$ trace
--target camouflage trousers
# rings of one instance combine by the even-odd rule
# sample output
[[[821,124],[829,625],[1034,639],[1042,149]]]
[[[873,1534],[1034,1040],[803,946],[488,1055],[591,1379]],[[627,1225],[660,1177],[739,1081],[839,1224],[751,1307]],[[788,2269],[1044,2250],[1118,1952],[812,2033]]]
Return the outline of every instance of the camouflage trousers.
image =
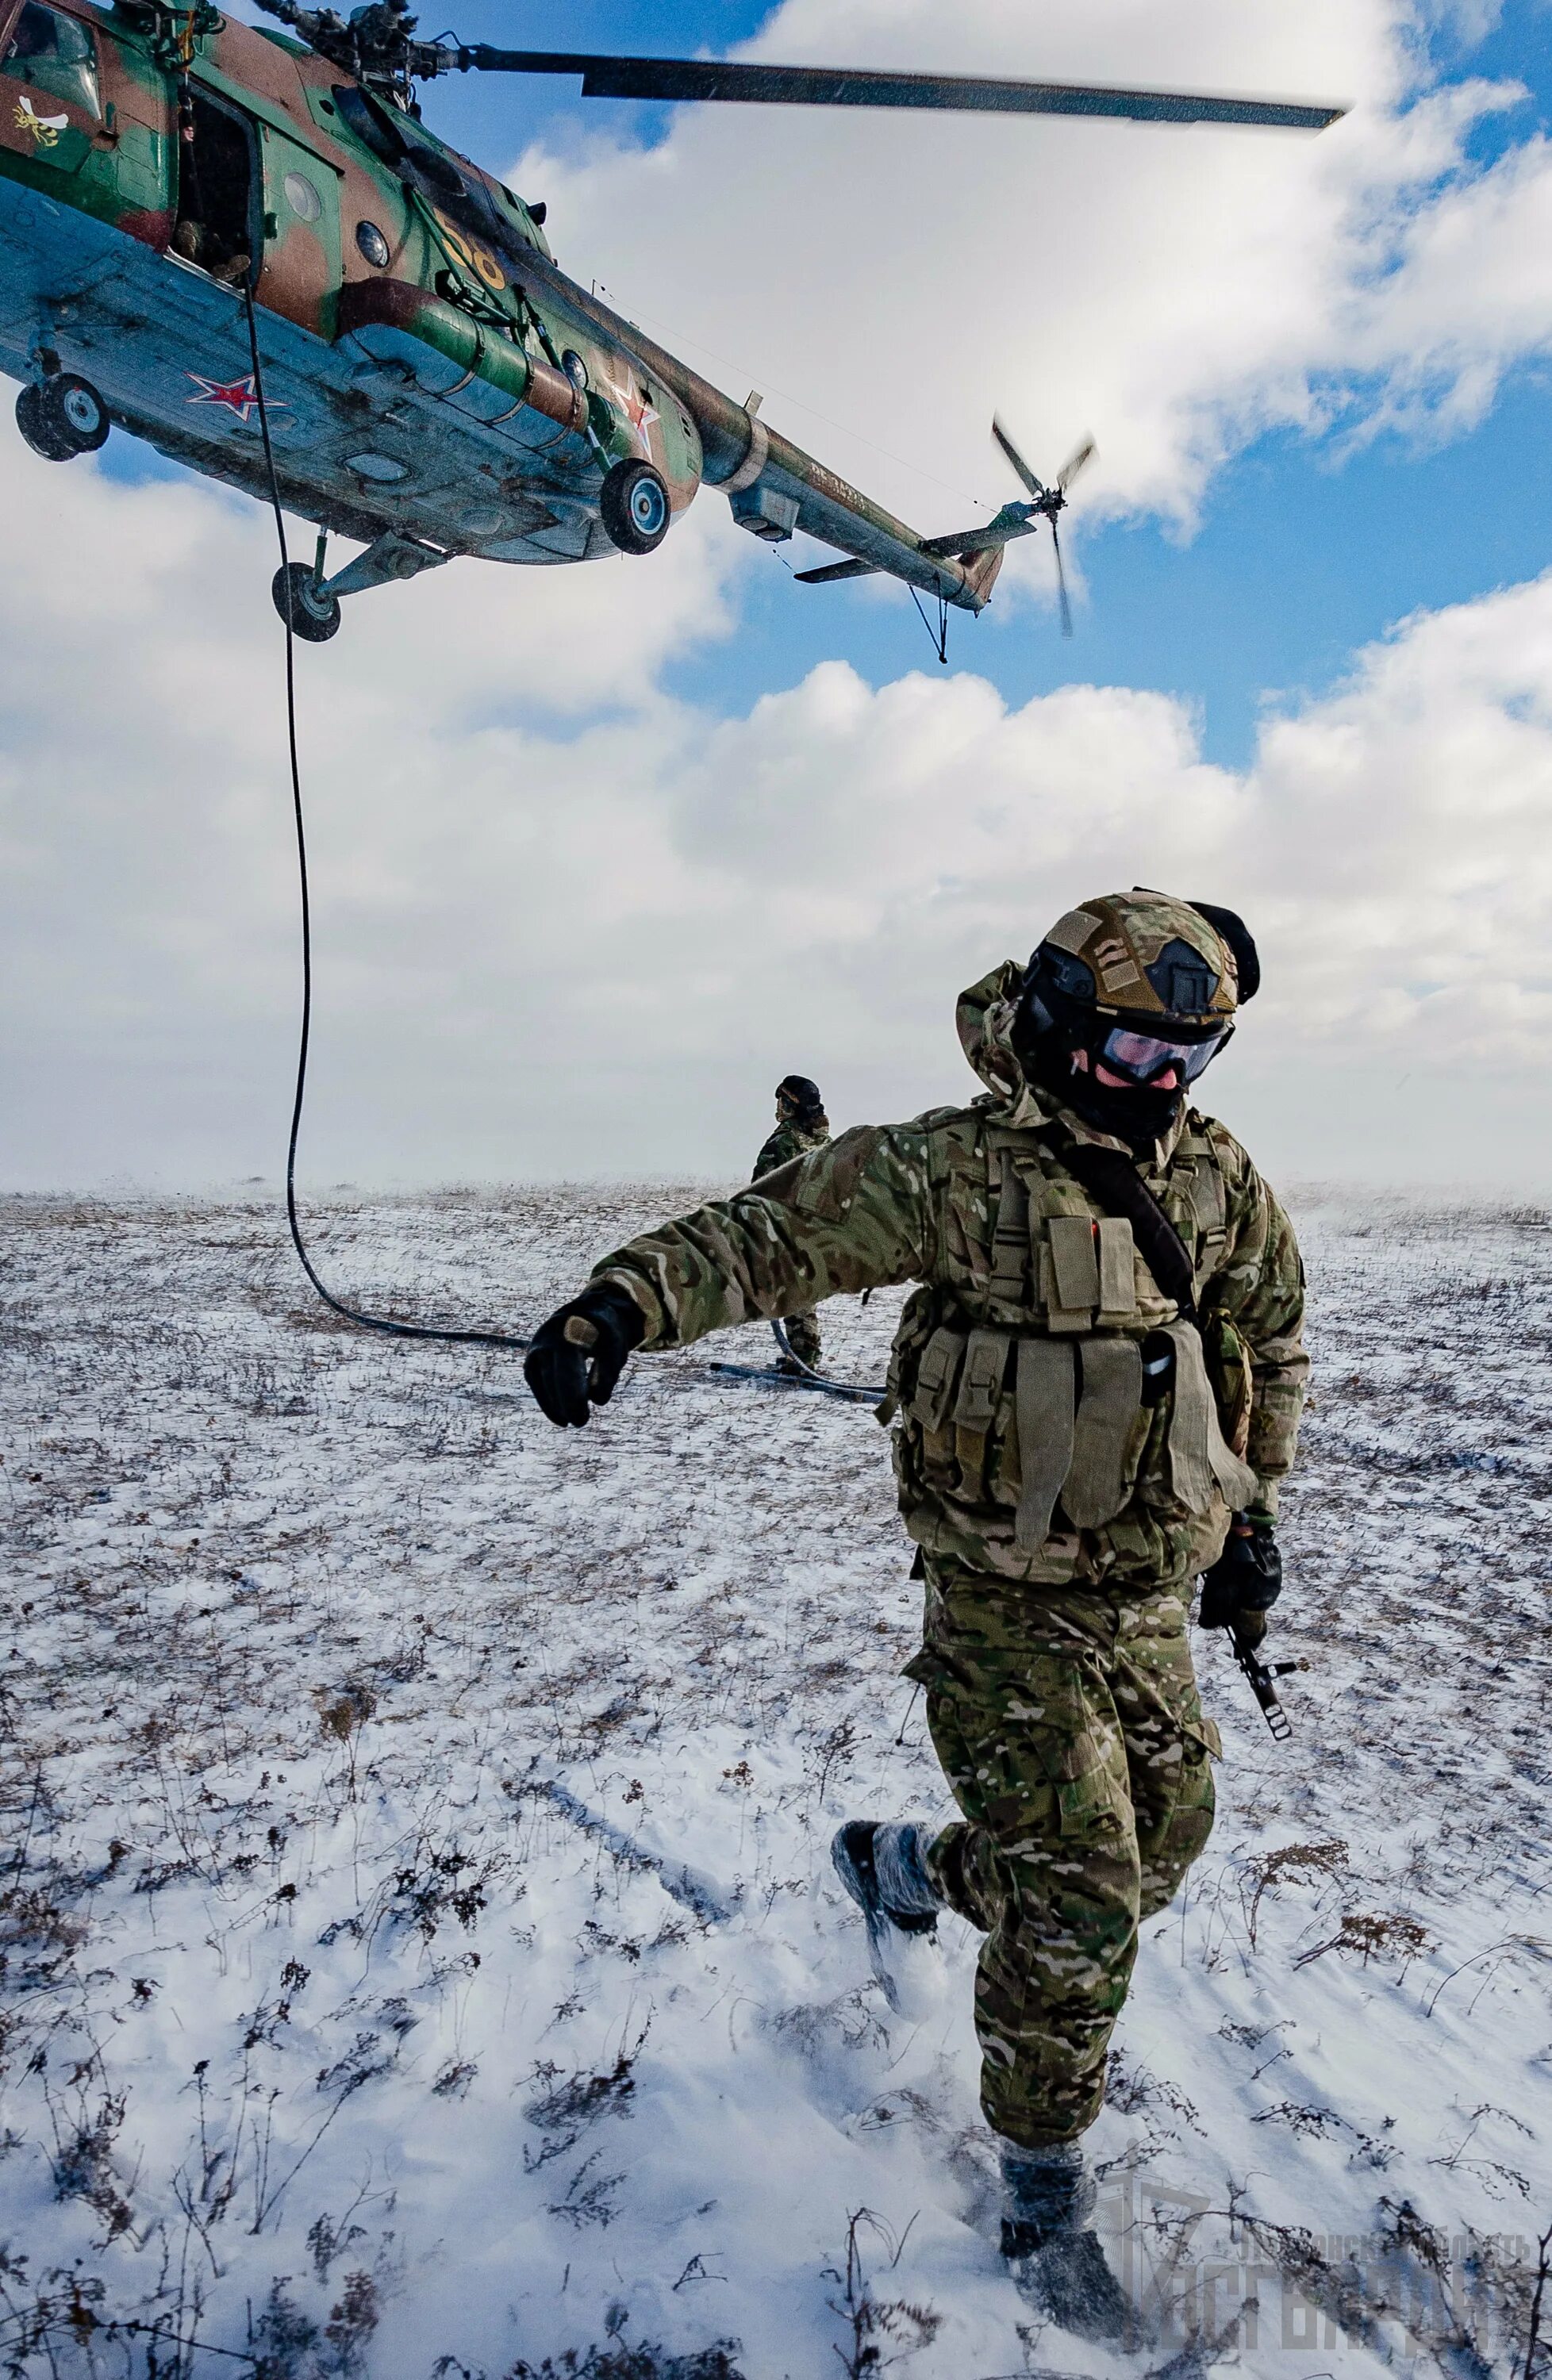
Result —
[[[1095,2119],[1103,2100],[1109,2038],[1128,1990],[1141,1921],[1166,1907],[1209,1836],[1215,1804],[1209,1755],[1219,1749],[1216,1728],[1201,1713],[1186,1635],[1187,1609],[1179,1592],[1025,1587],[942,1561],[928,1561],[924,1648],[905,1672],[925,1685],[931,1738],[964,1820],[948,1826],[928,1851],[928,1871],[948,1904],[985,1934],[975,1994],[985,2116],[999,2134],[1030,2148],[1073,2140]]]
[[[818,1320],[813,1308],[785,1317],[782,1326],[794,1354],[799,1360],[815,1369],[821,1368],[822,1344]]]

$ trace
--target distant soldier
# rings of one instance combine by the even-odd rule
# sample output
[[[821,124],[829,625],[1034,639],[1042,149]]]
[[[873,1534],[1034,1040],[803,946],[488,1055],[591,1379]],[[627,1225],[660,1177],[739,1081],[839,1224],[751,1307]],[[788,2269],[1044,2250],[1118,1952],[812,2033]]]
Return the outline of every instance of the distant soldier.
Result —
[[[890,1958],[949,1905],[984,1933],[976,1998],[983,2110],[999,2139],[1006,2200],[1001,2245],[1023,2288],[1061,2325],[1096,2338],[1121,2337],[1128,2310],[1089,2223],[1096,2193],[1079,2143],[1103,2104],[1108,2042],[1128,1989],[1141,1921],[1168,1905],[1211,1829],[1218,1735],[1198,1700],[1185,1631],[1194,1581],[1206,1573],[1200,1621],[1256,1643],[1281,1578],[1274,1531],[1279,1484],[1292,1462],[1304,1383],[1303,1270],[1288,1218],[1229,1131],[1186,1105],[1187,1089],[1226,1044],[1260,977],[1254,941],[1233,912],[1137,890],[1091,900],[1057,921],[1025,966],[1005,963],[960,1000],[959,1037],[988,1091],[967,1107],[934,1110],[903,1126],[854,1129],[730,1199],[645,1234],[599,1265],[586,1292],[542,1325],[526,1362],[529,1385],[552,1421],[579,1426],[610,1393],[634,1347],[686,1343],[753,1314],[791,1315],[831,1294],[915,1281],[895,1342],[881,1419],[892,1420],[900,1502],[926,1585],[925,1645],[905,1672],[925,1686],[931,1735],[963,1816],[940,1831],[909,1821],[844,1825],[832,1852],[888,1982]]]
[[[761,1147],[751,1179],[755,1181],[826,1145],[831,1137],[829,1122],[818,1087],[810,1078],[790,1074],[776,1087],[775,1128]],[[810,1310],[785,1316],[784,1327],[789,1345],[800,1363],[814,1370],[821,1369],[822,1342],[817,1320]],[[794,1369],[782,1356],[777,1368]]]

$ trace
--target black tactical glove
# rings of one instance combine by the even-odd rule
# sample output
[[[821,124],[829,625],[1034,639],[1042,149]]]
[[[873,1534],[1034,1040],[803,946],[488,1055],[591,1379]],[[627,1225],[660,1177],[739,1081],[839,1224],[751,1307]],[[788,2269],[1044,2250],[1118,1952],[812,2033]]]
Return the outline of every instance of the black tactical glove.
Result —
[[[556,1310],[540,1328],[526,1356],[524,1368],[528,1386],[549,1419],[557,1426],[583,1427],[589,1419],[589,1405],[607,1403],[629,1356],[646,1335],[646,1319],[640,1308],[624,1289],[602,1283]]]
[[[1266,1614],[1280,1594],[1282,1580],[1280,1552],[1270,1523],[1248,1523],[1243,1513],[1235,1512],[1222,1556],[1203,1576],[1198,1624],[1207,1628],[1230,1626],[1238,1639],[1254,1650],[1267,1632]]]

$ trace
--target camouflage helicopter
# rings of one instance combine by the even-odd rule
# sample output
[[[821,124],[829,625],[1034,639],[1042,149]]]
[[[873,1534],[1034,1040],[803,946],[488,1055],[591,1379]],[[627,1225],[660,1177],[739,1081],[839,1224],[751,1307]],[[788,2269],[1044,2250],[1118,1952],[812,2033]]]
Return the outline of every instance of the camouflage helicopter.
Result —
[[[311,642],[336,633],[341,599],[466,556],[543,565],[653,552],[704,483],[722,492],[741,526],[770,541],[805,530],[845,558],[797,575],[810,585],[882,571],[947,605],[977,613],[988,599],[1007,543],[1057,519],[1084,448],[1052,485],[1037,479],[1000,426],[995,432],[1027,493],[980,527],[924,539],[763,422],[757,395],[736,404],[558,269],[544,235],[544,212],[443,143],[421,120],[417,87],[451,70],[581,76],[583,94],[637,99],[956,109],[1321,129],[1339,107],[939,75],[514,51],[418,40],[405,0],[377,0],[351,15],[261,0],[289,33],[224,18],[208,0],[0,0],[0,369],[23,382],[16,417],[30,447],[55,461],[99,449],[115,421],[192,469],[258,496],[273,495],[321,531],[314,559],[276,573],[275,606]],[[365,548],[330,576],[325,565],[330,532]]]

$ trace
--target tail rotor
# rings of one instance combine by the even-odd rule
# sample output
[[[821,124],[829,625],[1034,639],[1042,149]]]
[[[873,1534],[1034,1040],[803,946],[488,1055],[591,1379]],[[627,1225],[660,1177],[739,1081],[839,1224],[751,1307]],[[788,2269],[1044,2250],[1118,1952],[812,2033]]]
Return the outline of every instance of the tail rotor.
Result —
[[[1097,452],[1093,438],[1085,436],[1068,458],[1052,485],[1047,486],[1034,473],[999,418],[993,417],[992,436],[1026,491],[1031,502],[1023,509],[1027,518],[1044,517],[1049,523],[1056,569],[1059,614],[1062,636],[1069,638],[1073,634],[1073,615],[1058,528],[1058,516],[1066,506],[1070,489]]]

